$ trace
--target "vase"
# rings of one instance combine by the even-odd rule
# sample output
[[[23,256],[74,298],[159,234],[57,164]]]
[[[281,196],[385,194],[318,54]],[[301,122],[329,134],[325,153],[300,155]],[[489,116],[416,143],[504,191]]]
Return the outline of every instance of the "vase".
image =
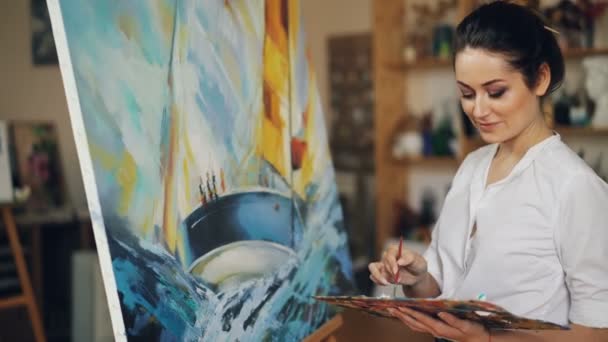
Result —
[[[589,96],[595,102],[595,108],[591,122],[592,126],[597,127],[608,127],[608,57],[604,56],[592,56],[584,59],[582,63],[585,71],[585,88]]]

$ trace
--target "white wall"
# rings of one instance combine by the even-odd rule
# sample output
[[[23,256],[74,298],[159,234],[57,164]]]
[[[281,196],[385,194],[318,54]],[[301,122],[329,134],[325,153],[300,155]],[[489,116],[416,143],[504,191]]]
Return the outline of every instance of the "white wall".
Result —
[[[328,38],[335,35],[356,33],[371,32],[372,18],[371,8],[372,0],[301,0],[301,7],[305,29],[307,33],[307,40],[312,57],[312,62],[317,74],[317,82],[323,105],[326,116],[326,122],[329,122],[331,115],[329,106],[328,63],[328,53],[327,44]]]
[[[62,82],[58,66],[33,66],[31,55],[30,0],[20,0],[16,1],[0,1],[0,120],[41,120],[54,122],[58,131],[63,170],[67,185],[70,199],[77,208],[86,207],[86,199],[83,186]]]

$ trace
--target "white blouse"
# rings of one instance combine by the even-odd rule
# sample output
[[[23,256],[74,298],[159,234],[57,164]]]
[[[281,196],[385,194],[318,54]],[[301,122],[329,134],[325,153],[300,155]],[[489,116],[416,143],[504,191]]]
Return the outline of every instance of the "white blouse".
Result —
[[[497,149],[497,144],[487,145],[469,154],[459,168],[432,234],[432,242],[424,254],[430,271],[442,290],[441,298],[476,299],[481,293],[490,301],[518,315],[563,324],[570,322],[591,327],[608,327],[608,185],[555,134],[529,149],[507,177],[485,188],[489,167]],[[469,239],[475,222],[477,226],[476,233]]]

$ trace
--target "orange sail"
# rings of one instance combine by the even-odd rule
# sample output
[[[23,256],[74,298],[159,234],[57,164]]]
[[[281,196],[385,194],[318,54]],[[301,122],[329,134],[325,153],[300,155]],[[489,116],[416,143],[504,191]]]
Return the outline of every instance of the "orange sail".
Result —
[[[264,60],[263,73],[263,92],[262,121],[258,134],[258,154],[272,165],[283,177],[288,178],[289,173],[289,129],[288,125],[289,105],[289,55],[287,37],[287,30],[285,13],[287,13],[287,0],[266,0],[265,32],[263,56]]]

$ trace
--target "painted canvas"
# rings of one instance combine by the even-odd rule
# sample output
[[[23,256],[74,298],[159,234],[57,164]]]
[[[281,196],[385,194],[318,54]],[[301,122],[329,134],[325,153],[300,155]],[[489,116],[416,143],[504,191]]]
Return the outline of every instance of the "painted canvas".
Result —
[[[55,38],[113,323],[117,340],[204,341],[299,341],[334,315],[334,307],[314,300],[313,296],[348,293],[352,285],[351,263],[313,68],[310,64],[297,0],[158,0],[154,1],[48,0]]]

